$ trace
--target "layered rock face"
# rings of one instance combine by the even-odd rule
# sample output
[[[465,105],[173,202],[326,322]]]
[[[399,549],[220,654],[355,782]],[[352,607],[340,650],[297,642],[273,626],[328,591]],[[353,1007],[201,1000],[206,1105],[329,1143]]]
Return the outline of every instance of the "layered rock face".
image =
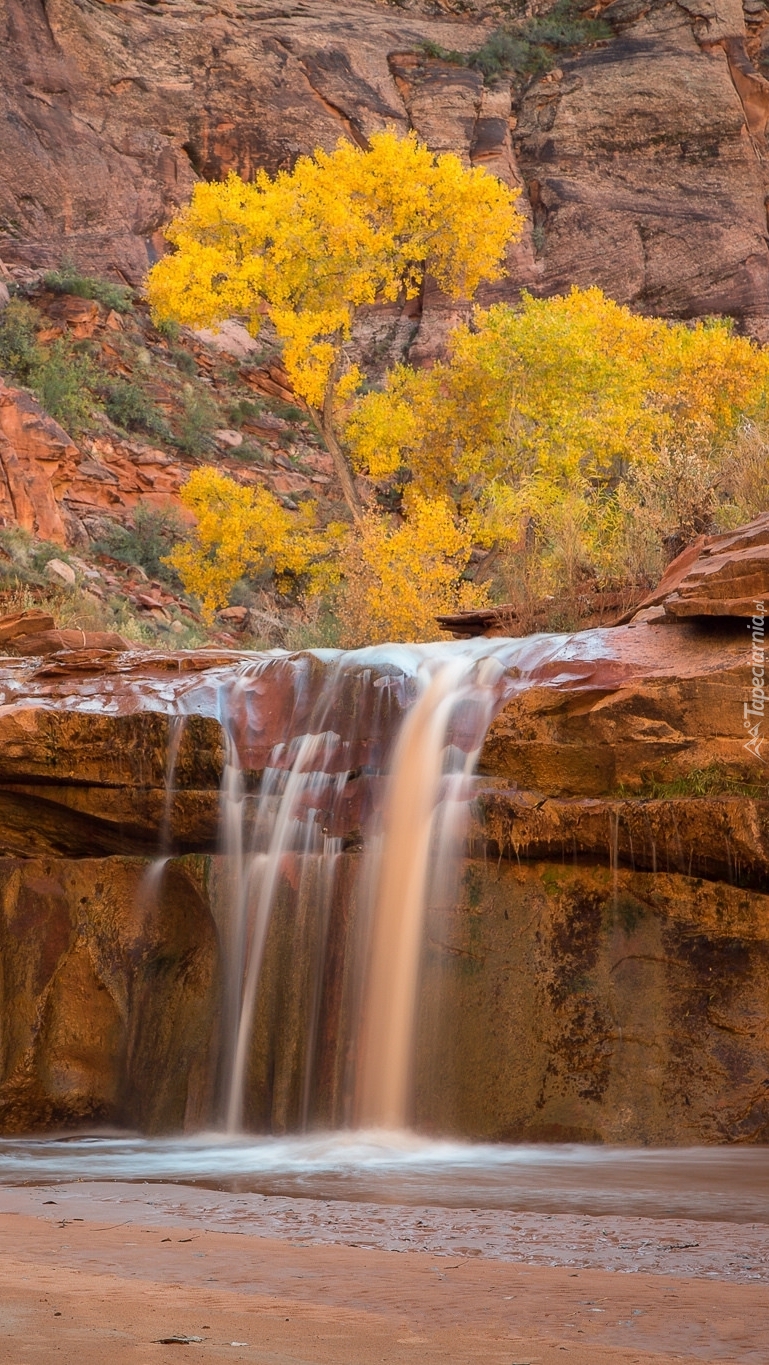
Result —
[[[416,1059],[416,1120],[423,1129],[494,1139],[547,1139],[661,1143],[758,1142],[769,1140],[769,1019],[769,800],[760,743],[747,750],[744,714],[754,686],[751,636],[743,620],[677,619],[655,606],[626,626],[551,639],[526,681],[491,724],[481,758],[470,853],[453,908],[428,917]],[[163,655],[67,651],[3,662],[0,716],[0,969],[2,976],[0,1123],[6,1132],[100,1120],[159,1132],[213,1122],[226,945],[234,907],[230,865],[216,853],[220,782],[233,737],[244,762],[243,792],[255,792],[274,746],[303,732],[331,662],[312,656]],[[245,1107],[247,1124],[259,1130],[291,1131],[307,1116],[323,1126],[346,1120],[350,1038],[345,991],[356,969],[354,927],[361,913],[356,879],[366,798],[383,758],[373,706],[389,705],[394,727],[403,705],[388,664],[365,658],[339,687],[334,724],[343,739],[344,798],[329,812],[315,795],[309,817],[342,842],[329,924],[318,923],[316,887],[294,852],[282,859],[256,1011]],[[313,1027],[318,1062],[307,1106],[308,1011],[314,997],[322,1000]],[[151,861],[159,849],[172,856],[162,869]]]
[[[215,1022],[218,1015],[217,943],[203,885],[203,868],[189,860],[173,867],[156,887],[148,880],[145,862],[127,859],[1,859],[2,906],[0,937],[3,988],[1,1113],[3,1131],[26,1131],[97,1122],[116,1122],[154,1131],[201,1126],[210,1111]]]
[[[359,143],[381,127],[413,128],[435,149],[451,149],[521,187],[528,230],[510,257],[510,277],[485,297],[515,298],[524,286],[542,294],[591,283],[637,308],[672,316],[731,314],[761,339],[769,336],[769,261],[766,212],[766,133],[769,87],[762,74],[764,14],[732,0],[690,4],[648,0],[616,0],[600,7],[614,37],[569,58],[522,90],[503,80],[491,88],[478,72],[426,54],[425,44],[466,53],[477,49],[500,21],[502,6],[393,4],[383,0],[272,6],[266,1],[121,0],[0,0],[0,43],[5,57],[0,103],[0,258],[38,268],[70,257],[82,266],[139,282],[163,245],[161,228],[198,179],[291,166],[297,155],[348,137]],[[449,321],[428,290],[414,357],[434,355]],[[414,320],[403,319],[398,345],[412,338]]]

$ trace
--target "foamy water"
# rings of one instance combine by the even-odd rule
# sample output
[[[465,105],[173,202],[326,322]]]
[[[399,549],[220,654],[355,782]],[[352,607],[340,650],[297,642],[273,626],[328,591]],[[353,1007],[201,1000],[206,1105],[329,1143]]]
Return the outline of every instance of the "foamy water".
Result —
[[[350,1132],[278,1138],[201,1135],[193,1138],[151,1139],[99,1135],[0,1141],[0,1183],[12,1185],[81,1181],[167,1182],[290,1197],[456,1208],[698,1219],[769,1224],[769,1148],[630,1149],[571,1145],[503,1145],[432,1141],[407,1133]]]

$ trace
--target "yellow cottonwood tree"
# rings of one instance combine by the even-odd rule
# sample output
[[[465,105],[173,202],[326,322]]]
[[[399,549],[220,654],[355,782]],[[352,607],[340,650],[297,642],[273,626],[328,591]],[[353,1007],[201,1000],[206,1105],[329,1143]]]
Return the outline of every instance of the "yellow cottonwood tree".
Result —
[[[368,151],[342,141],[331,154],[320,150],[272,179],[262,170],[249,185],[233,174],[223,183],[198,183],[190,203],[167,228],[166,235],[176,249],[152,267],[146,286],[155,315],[197,327],[212,325],[234,315],[243,316],[255,335],[266,311],[282,341],[284,362],[296,394],[307,406],[333,458],[343,494],[356,521],[363,515],[355,480],[338,438],[336,407],[357,388],[361,376],[354,364],[345,371],[344,349],[361,306],[417,296],[427,272],[450,297],[471,299],[480,283],[501,276],[506,245],[520,234],[522,221],[514,206],[518,194],[481,168],[468,169],[452,154],[434,155],[411,134],[402,138],[389,130],[372,136]]]
[[[441,498],[428,499],[412,488],[407,494],[404,521],[397,523],[386,517],[368,513],[350,534],[342,550],[340,565],[345,584],[339,607],[344,643],[352,645],[397,640],[441,638],[435,619],[438,614],[455,611],[467,605],[481,606],[484,594],[474,585],[462,582],[462,573],[468,563],[473,539],[449,500]]]
[[[337,551],[344,528],[333,524],[321,532],[315,526],[315,504],[303,502],[297,514],[289,513],[269,490],[262,487],[245,487],[215,469],[208,467],[194,471],[181,491],[181,502],[195,516],[196,524],[190,539],[175,546],[166,560],[179,573],[186,589],[200,599],[205,620],[211,620],[216,609],[226,603],[234,583],[247,572],[273,571],[277,574],[306,575],[311,589],[322,590],[338,579],[338,571],[328,556]]]
[[[473,324],[460,326],[451,337],[449,358],[426,372],[399,365],[389,376],[384,390],[358,399],[345,432],[356,465],[378,479],[409,479],[429,497],[452,497],[480,544],[518,543],[524,523],[536,524],[544,541],[569,542],[568,557],[573,564],[579,543],[582,558],[608,572],[633,506],[625,487],[635,468],[648,466],[652,482],[657,462],[671,451],[707,451],[716,462],[742,420],[769,418],[769,353],[734,333],[728,323],[712,321],[690,325],[634,315],[595,289],[575,289],[566,296],[539,300],[525,294],[519,307],[500,305],[476,313]]]

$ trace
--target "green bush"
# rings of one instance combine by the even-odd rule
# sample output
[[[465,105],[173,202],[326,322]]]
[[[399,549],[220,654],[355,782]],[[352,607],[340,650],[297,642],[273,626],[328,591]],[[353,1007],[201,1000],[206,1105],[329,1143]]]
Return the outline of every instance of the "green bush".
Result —
[[[661,800],[739,795],[757,798],[766,798],[766,782],[756,783],[748,782],[736,774],[730,772],[721,764],[714,762],[704,768],[694,769],[688,773],[667,781],[647,778],[638,789],[624,785],[616,790],[619,797]]]
[[[121,563],[139,565],[151,578],[165,582],[177,590],[181,586],[177,575],[163,561],[175,544],[184,537],[185,529],[179,513],[172,507],[160,509],[140,502],[134,514],[133,527],[126,527],[115,522],[95,546],[96,551],[107,554]]]
[[[211,436],[219,421],[219,413],[215,403],[207,394],[186,384],[182,394],[182,417],[174,441],[178,448],[188,455],[197,456],[205,454],[211,448]]]
[[[554,63],[556,55],[610,37],[612,31],[605,21],[583,18],[573,0],[559,0],[549,12],[512,22],[492,33],[480,48],[467,54],[445,49],[433,42],[425,42],[421,48],[426,55],[458,65],[480,70],[485,80],[492,81],[506,74],[516,73],[523,76],[533,76],[548,70]]]
[[[170,437],[170,430],[164,417],[156,405],[146,394],[140,386],[122,377],[103,381],[99,388],[107,415],[118,426],[127,431],[140,431],[166,439]]]
[[[36,330],[38,315],[35,309],[23,299],[13,297],[0,314],[0,370],[22,384],[29,382],[30,374],[39,357],[39,349],[36,339]]]
[[[179,324],[173,319],[153,319],[153,324],[158,334],[171,343],[175,343],[178,339],[181,329]]]
[[[492,80],[506,72],[519,71],[527,71],[530,67],[532,55],[532,46],[523,35],[501,29],[493,33],[480,49],[470,55],[468,65],[481,71],[485,79]]]
[[[273,413],[284,421],[296,423],[305,421],[307,416],[306,412],[302,409],[294,404],[285,402],[279,400],[271,404]]]
[[[261,402],[242,398],[230,405],[227,411],[227,420],[232,428],[239,428],[250,421],[258,421],[263,411],[263,406]]]
[[[78,355],[66,341],[59,340],[46,350],[38,347],[36,357],[31,366],[28,381],[46,411],[53,417],[71,434],[79,434],[87,427],[94,402],[93,390],[97,379],[97,374],[91,362],[84,355]]]
[[[195,377],[197,374],[197,366],[193,355],[181,347],[175,346],[171,346],[169,350],[169,358],[179,371],[189,377]]]
[[[133,308],[134,293],[130,288],[102,279],[81,274],[72,264],[65,264],[57,271],[48,272],[44,277],[44,284],[53,292],[73,295],[97,301],[109,308],[121,313],[129,312]]]

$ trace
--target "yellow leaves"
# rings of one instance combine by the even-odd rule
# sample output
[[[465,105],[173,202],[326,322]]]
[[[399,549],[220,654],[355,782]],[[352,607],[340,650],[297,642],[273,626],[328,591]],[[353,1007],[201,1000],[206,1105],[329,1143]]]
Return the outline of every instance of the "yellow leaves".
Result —
[[[186,590],[199,598],[207,621],[227,601],[233,586],[244,574],[268,571],[301,579],[306,594],[328,593],[344,580],[338,599],[339,614],[348,643],[361,644],[392,639],[439,638],[434,615],[485,600],[484,591],[462,581],[472,546],[472,534],[445,500],[431,500],[412,490],[406,500],[406,519],[400,522],[369,512],[355,530],[337,523],[317,529],[314,506],[304,503],[299,513],[289,513],[267,489],[241,486],[212,467],[195,471],[182,490],[182,501],[197,521],[189,540],[174,548],[167,560],[179,573]]]
[[[654,461],[671,440],[723,442],[741,416],[765,412],[769,398],[769,355],[722,324],[688,326],[634,315],[605,297],[599,289],[573,290],[568,296],[539,300],[525,295],[518,310],[500,304],[476,315],[473,326],[458,327],[451,340],[449,361],[428,371],[394,370],[383,393],[363,397],[350,417],[346,432],[358,466],[381,478],[405,464],[423,490],[479,500],[500,532],[500,511],[504,504],[510,516],[540,515],[568,491],[589,496],[621,479],[632,466]]]
[[[427,499],[416,491],[409,491],[405,521],[397,525],[383,517],[368,513],[348,541],[341,555],[345,589],[340,596],[339,608],[346,643],[352,645],[397,640],[441,638],[434,617],[469,603],[470,595],[475,606],[484,598],[483,590],[462,582],[461,575],[468,562],[472,543],[468,528],[460,523],[448,501]]]
[[[194,326],[213,325],[234,314],[245,315],[253,332],[258,331],[260,306],[264,304],[285,346],[284,362],[297,394],[319,409],[359,307],[416,295],[428,270],[451,296],[472,297],[480,282],[501,275],[507,243],[519,236],[522,222],[514,207],[517,194],[482,169],[467,170],[455,155],[434,155],[411,134],[402,139],[391,130],[373,136],[368,152],[342,141],[334,151],[301,158],[291,172],[281,172],[273,179],[261,171],[252,185],[231,174],[223,184],[197,184],[191,202],[170,225],[166,234],[177,250],[153,267],[146,286],[155,314]]]
[[[338,402],[342,403],[353,396],[363,381],[364,377],[362,372],[357,364],[352,364],[338,382],[335,389],[335,397]]]
[[[741,422],[766,420],[769,403],[769,352],[732,333],[729,323],[711,321],[691,326],[635,315],[594,289],[572,291],[567,296],[540,300],[525,295],[518,309],[500,305],[476,313],[472,326],[460,326],[450,339],[449,358],[428,371],[398,367],[388,377],[384,392],[364,395],[353,408],[345,430],[355,465],[376,478],[394,478],[432,498],[452,499],[476,545],[495,545],[519,557],[522,535],[535,559],[539,591],[556,593],[585,574],[607,581],[638,570],[640,546],[655,538],[660,550],[671,533],[685,542],[693,527],[706,525],[728,446]],[[665,532],[658,512],[653,530],[651,507],[662,507],[670,523]],[[698,503],[694,470],[711,469],[699,477],[703,493]]]
[[[380,479],[393,475],[419,442],[418,417],[408,391],[402,396],[399,387],[399,378],[406,376],[406,383],[411,372],[401,366],[389,376],[388,390],[383,393],[374,391],[367,395],[356,405],[345,428],[345,435],[352,449],[355,468],[361,471],[366,470],[375,478]]]
[[[195,470],[181,491],[182,504],[195,515],[196,523],[191,539],[175,547],[166,561],[177,570],[187,591],[200,598],[205,618],[210,621],[216,609],[226,604],[233,585],[247,572],[271,570],[278,574],[309,575],[310,583],[325,588],[339,576],[322,558],[339,545],[340,527],[333,526],[322,532],[315,528],[315,504],[303,503],[298,514],[289,513],[272,493],[262,487],[244,487],[212,467]]]

